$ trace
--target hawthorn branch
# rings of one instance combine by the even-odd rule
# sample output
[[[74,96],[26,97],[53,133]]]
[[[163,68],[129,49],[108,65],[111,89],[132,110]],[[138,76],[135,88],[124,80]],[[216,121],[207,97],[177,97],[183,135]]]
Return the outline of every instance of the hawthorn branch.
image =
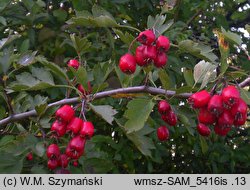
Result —
[[[88,95],[88,97],[92,97],[95,99],[99,99],[119,94],[141,93],[147,93],[153,95],[164,95],[168,97],[173,97],[179,98],[186,99],[192,95],[192,93],[186,93],[176,94],[176,91],[166,90],[159,88],[144,86],[136,86],[134,87],[122,88],[99,92],[93,95]],[[14,114],[4,119],[0,120],[0,127],[2,127],[8,124],[28,118],[37,116],[36,110],[32,110],[30,111],[18,114]],[[48,105],[48,108],[55,106],[58,106],[66,104],[73,104],[78,103],[82,100],[78,97],[73,97],[75,98],[68,98],[52,103]],[[250,85],[250,76],[243,81],[244,82],[239,83],[239,86],[243,88]]]

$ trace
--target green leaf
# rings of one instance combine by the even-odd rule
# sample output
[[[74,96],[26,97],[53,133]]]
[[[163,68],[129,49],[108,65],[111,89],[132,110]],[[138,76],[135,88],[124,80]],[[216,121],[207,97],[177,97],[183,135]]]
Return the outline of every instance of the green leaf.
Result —
[[[38,142],[33,149],[33,151],[37,156],[42,157],[44,154],[46,150],[45,147],[44,142]]]
[[[152,155],[151,150],[156,148],[151,138],[150,138],[146,136],[145,137],[145,133],[142,128],[141,130],[128,134],[126,134],[129,140],[130,140],[134,143],[136,147],[143,155],[151,157]]]
[[[4,17],[0,16],[0,23],[5,26],[7,25],[6,19]]]
[[[0,147],[4,146],[9,143],[13,141],[15,138],[14,136],[10,135],[5,135],[7,136],[3,136],[0,141]]]
[[[169,89],[170,87],[170,79],[167,73],[164,69],[160,69],[158,73],[160,80],[164,89]]]
[[[47,174],[48,172],[47,168],[46,170],[44,166],[40,165],[34,165],[31,169],[31,173],[34,174]]]
[[[240,91],[242,100],[243,99],[249,106],[250,104],[250,92],[245,90],[241,88]]]
[[[226,40],[227,40],[232,43],[235,44],[240,45],[242,44],[242,40],[240,36],[240,35],[237,34],[230,31],[226,31],[222,26],[221,28],[222,34],[225,36]]]
[[[71,70],[74,74],[77,80],[77,82],[83,85],[84,89],[88,89],[88,83],[87,85],[88,81],[88,75],[86,69],[82,66],[81,66],[76,70],[73,68],[71,68]]]
[[[194,70],[194,76],[195,84],[198,83],[202,83],[201,88],[205,87],[209,82],[214,80],[216,77],[216,65],[214,65],[208,62],[206,62],[203,60],[201,61],[195,65]]]
[[[4,38],[0,40],[0,50],[4,47],[10,44],[15,40],[21,37],[21,35],[16,35],[18,34],[14,35],[10,35],[8,38]]]
[[[118,113],[115,109],[112,109],[114,108],[108,105],[99,105],[95,106],[91,104],[89,104],[90,108],[98,115],[111,125],[112,125],[112,123],[114,119],[114,116],[117,112]]]
[[[77,52],[82,54],[83,53],[87,52],[91,46],[91,41],[90,43],[86,37],[85,38],[81,38],[75,35],[76,34],[71,34],[70,37],[73,44],[73,46]]]
[[[47,108],[47,97],[43,97],[39,95],[36,95],[34,99],[34,103],[35,109],[39,117],[43,114],[44,114]]]
[[[0,173],[16,174],[20,174],[23,167],[23,158],[19,157],[12,156],[14,155],[12,154],[7,153],[3,152],[0,152],[1,155],[0,160]]]
[[[208,148],[208,146],[205,138],[201,136],[199,136],[200,138],[200,143],[203,155],[204,153],[205,155],[208,151],[209,146]]]
[[[185,80],[188,86],[193,86],[194,84],[193,71],[188,69],[185,69],[183,73],[184,75]]]
[[[211,48],[210,47],[203,44],[200,44],[190,40],[184,40],[179,43],[179,47],[181,51],[189,53],[201,59],[203,59],[207,61],[214,62],[219,58],[213,53]]]
[[[66,20],[67,16],[67,12],[65,10],[61,9],[57,9],[53,11],[53,16],[57,18],[58,20],[62,22]]]
[[[41,56],[37,56],[36,59],[38,62],[42,63],[45,67],[49,69],[54,73],[60,77],[61,77],[67,80],[68,78],[66,73],[65,70],[62,69],[57,65],[52,62],[47,61],[47,59],[46,58]]]
[[[152,100],[147,99],[143,99],[137,98],[139,99],[134,99],[129,102],[127,106],[128,109],[126,110],[124,115],[128,120],[125,124],[125,126],[124,127],[128,134],[132,132],[137,131],[143,128],[154,106],[154,104],[152,101]]]
[[[44,68],[32,67],[31,71],[33,76],[34,76],[40,80],[41,81],[52,85],[56,85],[54,83],[53,77],[49,71]]]
[[[37,53],[37,51],[31,52],[32,51],[28,51],[26,52],[20,56],[19,61],[18,59],[17,63],[23,66],[26,66],[31,64],[35,62],[35,57]]]
[[[158,15],[158,13],[155,17],[155,18],[151,16],[148,16],[147,27],[148,28],[153,28],[153,29],[158,32],[156,32],[157,36],[162,34],[170,28],[174,22],[173,19],[168,21],[165,24],[166,19],[166,15]]]
[[[129,46],[134,39],[134,36],[131,34],[127,32],[124,33],[120,30],[113,28],[113,30],[116,34],[117,35],[118,35],[122,42],[128,45]],[[135,51],[137,44],[138,43],[134,43],[133,47],[132,45],[132,50]]]

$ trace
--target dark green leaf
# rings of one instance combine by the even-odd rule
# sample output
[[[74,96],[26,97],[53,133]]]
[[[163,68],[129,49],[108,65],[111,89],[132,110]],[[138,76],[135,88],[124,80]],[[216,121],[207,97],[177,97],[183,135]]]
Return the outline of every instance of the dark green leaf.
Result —
[[[160,80],[164,89],[169,89],[170,87],[170,79],[166,71],[162,69],[160,69],[158,73]]]

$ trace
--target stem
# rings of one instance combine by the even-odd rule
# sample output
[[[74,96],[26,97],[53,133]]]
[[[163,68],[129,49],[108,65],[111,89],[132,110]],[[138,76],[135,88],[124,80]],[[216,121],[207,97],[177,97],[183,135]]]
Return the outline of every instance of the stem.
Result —
[[[159,88],[143,86],[134,86],[136,87],[120,88],[107,91],[99,92],[95,94],[95,99],[99,99],[107,97],[118,94],[142,93],[147,93],[153,95],[164,95],[168,97],[173,97],[179,98],[186,99],[192,95],[192,93],[184,93],[178,94],[177,95],[175,91],[161,89]],[[37,114],[35,110],[30,111],[18,114],[14,114],[8,117],[1,120],[0,121],[0,129],[7,124],[22,120],[30,117],[34,117],[38,115]],[[74,97],[74,98],[65,99],[52,103],[48,105],[48,108],[55,106],[67,104],[73,104],[78,103],[82,100],[78,97]],[[250,85],[250,76],[243,81],[244,82],[239,83],[239,87],[243,88]],[[91,95],[93,94],[87,96],[87,98],[89,98],[94,95]],[[64,86],[66,85],[61,85]]]
[[[133,45],[138,38],[137,36],[130,44],[128,50],[129,53],[131,53],[131,49]]]

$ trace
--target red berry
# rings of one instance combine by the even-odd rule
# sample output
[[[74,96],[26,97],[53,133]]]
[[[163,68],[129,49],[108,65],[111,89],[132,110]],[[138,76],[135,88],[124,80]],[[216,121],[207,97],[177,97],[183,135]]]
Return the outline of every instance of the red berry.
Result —
[[[166,64],[168,60],[168,58],[166,54],[164,53],[158,53],[154,61],[154,65],[158,68],[164,67]]]
[[[78,68],[80,64],[78,61],[79,60],[74,59],[70,59],[72,60],[69,60],[68,65],[69,67],[73,67],[74,69],[78,69]]]
[[[59,161],[58,164],[60,166],[64,168],[66,168],[68,166],[69,160],[68,156],[65,154],[61,154],[58,161]]]
[[[83,120],[79,118],[75,117],[74,117],[67,126],[67,131],[71,131],[73,134],[77,134],[80,130],[83,124]]]
[[[136,62],[139,66],[143,66],[147,65],[147,59],[146,61],[144,53],[145,47],[146,46],[141,45],[143,46],[138,46],[136,49],[135,56]]]
[[[135,72],[136,68],[136,60],[134,56],[128,53],[127,53],[121,57],[119,62],[119,66],[122,72],[128,74],[133,74]]]
[[[225,107],[231,108],[232,106],[237,104],[239,100],[240,96],[240,93],[239,92],[235,86],[229,86],[225,87],[222,91],[221,95],[223,100],[223,102],[225,105]]]
[[[49,145],[46,152],[47,156],[49,159],[52,159],[57,158],[55,159],[59,158],[60,154],[60,150],[57,144],[53,144]]]
[[[155,36],[152,30],[146,30],[142,32],[141,31],[137,39],[139,42],[145,45],[151,45],[155,40]]]
[[[175,126],[177,123],[177,118],[176,114],[172,111],[169,111],[166,115],[166,122],[171,126]]]
[[[168,113],[171,109],[171,107],[169,103],[165,100],[161,100],[158,104],[158,110],[160,114],[164,114]]]
[[[57,168],[58,166],[58,160],[54,159],[49,159],[47,165],[50,170],[53,170]]]
[[[197,126],[197,129],[200,135],[205,136],[209,136],[211,132],[210,128],[207,126],[201,123],[200,122]]]
[[[223,111],[223,104],[222,97],[219,95],[214,95],[210,100],[208,104],[208,110],[213,114],[217,116],[219,116]]]
[[[231,127],[222,127],[218,125],[215,125],[214,129],[215,133],[221,136],[226,136],[231,129]]]
[[[73,166],[76,167],[78,167],[79,164],[77,160],[73,162]]]
[[[157,51],[156,47],[152,45],[153,46],[146,46],[144,49],[144,54],[145,58],[147,61],[147,63],[149,63],[155,60],[157,56]]]
[[[208,103],[211,97],[209,93],[205,90],[201,90],[203,91],[197,92],[191,95],[188,99],[189,104],[192,105],[193,108],[200,108],[205,107]]]
[[[84,150],[86,139],[84,138],[79,137],[81,136],[77,136],[73,138],[72,138],[69,143],[69,147],[74,150],[76,150],[78,152],[82,152]]]
[[[160,126],[157,130],[157,136],[160,141],[165,141],[165,140],[169,139],[169,131],[167,127],[165,126]]]
[[[232,115],[236,118],[240,118],[247,113],[247,111],[248,107],[244,100],[240,98],[237,105],[233,106],[231,110]]]
[[[65,105],[63,106],[56,111],[56,117],[61,119],[63,121],[68,122],[73,118],[75,113],[73,109],[70,105]]]
[[[93,136],[94,132],[94,124],[93,126],[92,122],[87,121],[83,122],[83,123],[82,127],[80,131],[80,135],[83,137],[91,138]]]
[[[69,157],[73,159],[78,159],[83,155],[84,151],[85,150],[79,151],[79,152],[72,148],[68,145],[65,151],[65,154]]]
[[[247,119],[247,113],[244,113],[246,114],[239,116],[241,117],[236,117],[234,121],[234,125],[237,127],[245,124],[245,123]]]
[[[26,155],[26,159],[29,161],[33,160],[33,156],[32,152],[30,152]]]
[[[163,52],[164,52],[168,51],[170,47],[170,43],[169,39],[165,36],[161,36],[163,35],[159,36],[157,40],[156,39],[156,44],[158,51]]]
[[[201,108],[199,112],[198,118],[199,122],[205,124],[205,125],[210,124],[211,124],[215,123],[216,119],[217,118],[206,109],[208,108],[203,107],[205,108]]]
[[[225,110],[220,116],[218,119],[218,124],[220,127],[224,127],[224,128],[228,127],[232,127],[230,126],[233,125],[234,119],[230,113],[229,111]]]
[[[66,131],[66,124],[64,122],[57,120],[52,124],[51,129],[51,131],[55,132],[57,137],[61,137],[65,135]]]

